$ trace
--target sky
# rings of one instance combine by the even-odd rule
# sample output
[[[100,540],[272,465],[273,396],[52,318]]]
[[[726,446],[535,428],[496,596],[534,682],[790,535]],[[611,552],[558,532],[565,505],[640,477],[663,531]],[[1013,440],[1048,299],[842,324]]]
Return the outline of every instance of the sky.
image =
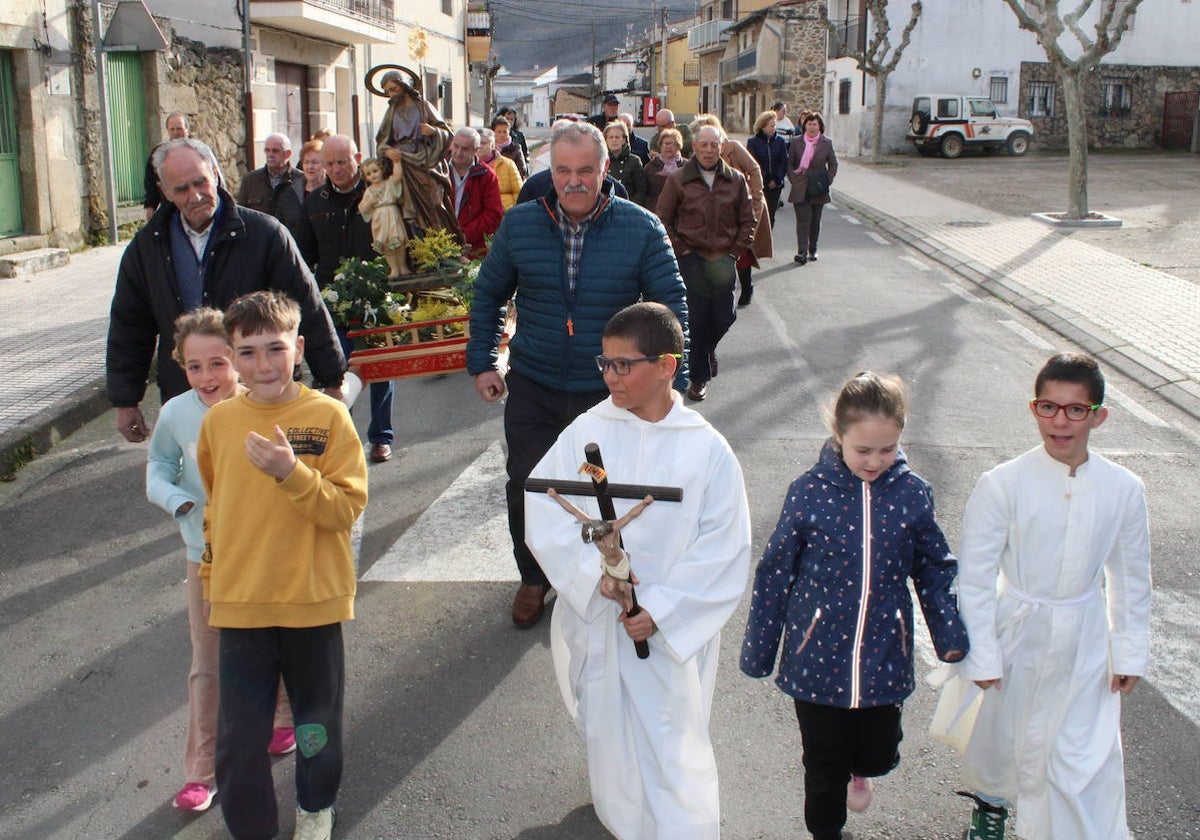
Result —
[[[627,36],[640,41],[664,8],[668,9],[668,20],[673,21],[695,13],[697,4],[694,0],[489,0],[494,25],[493,48],[500,62],[510,71],[558,65],[561,74],[589,70],[593,61],[593,33],[596,61],[625,44]]]

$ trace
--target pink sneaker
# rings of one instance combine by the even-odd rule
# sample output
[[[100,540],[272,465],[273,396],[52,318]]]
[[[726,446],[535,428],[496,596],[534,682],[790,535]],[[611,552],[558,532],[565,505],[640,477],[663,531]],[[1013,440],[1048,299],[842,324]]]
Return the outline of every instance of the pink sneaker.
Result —
[[[176,795],[173,801],[173,806],[178,809],[196,812],[203,812],[209,808],[217,791],[216,787],[193,782],[189,782]]]
[[[852,775],[847,787],[847,808],[856,813],[862,813],[870,806],[873,796],[873,787],[871,779]]]
[[[278,756],[290,754],[296,750],[296,743],[294,733],[294,728],[288,727],[275,727],[271,740],[268,747],[269,754]]]

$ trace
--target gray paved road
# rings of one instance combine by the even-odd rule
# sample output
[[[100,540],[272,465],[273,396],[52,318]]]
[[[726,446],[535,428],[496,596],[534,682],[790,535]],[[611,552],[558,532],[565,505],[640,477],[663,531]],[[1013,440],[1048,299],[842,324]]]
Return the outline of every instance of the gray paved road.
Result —
[[[474,508],[421,552],[440,558],[409,580],[369,580],[361,585],[357,620],[349,628],[348,756],[336,838],[598,840],[606,836],[590,809],[581,746],[567,721],[550,674],[546,625],[520,633],[507,624],[514,570],[469,531],[497,514],[494,444],[501,436],[499,408],[480,403],[465,377],[401,382],[397,393],[396,425],[406,449],[391,464],[374,467],[362,546],[363,572],[414,566],[413,536],[455,499]],[[0,768],[0,838],[214,838],[224,836],[218,812],[184,816],[167,805],[178,784],[187,647],[182,556],[174,529],[142,497],[143,449],[114,440],[107,415],[0,489]],[[728,436],[747,474],[757,555],[770,533],[787,483],[813,461],[822,438],[821,406],[844,378],[864,368],[899,371],[910,384],[913,406],[905,443],[912,463],[936,488],[942,521],[954,544],[965,497],[979,471],[1034,444],[1025,402],[1049,335],[840,213],[829,214],[819,263],[798,270],[782,260],[760,272],[757,295],[721,349],[722,372],[700,410]],[[1192,488],[1200,428],[1158,404],[1148,414],[1138,389],[1114,376],[1113,418],[1094,438],[1100,449],[1145,476],[1151,500],[1156,558],[1156,671],[1128,702],[1126,720],[1131,819],[1137,837],[1198,838],[1194,789],[1200,774],[1195,651],[1200,583],[1192,558],[1197,540]],[[744,605],[726,633],[712,726],[721,770],[724,836],[733,840],[802,836],[799,741],[789,704],[770,682],[745,680],[735,669]],[[954,754],[924,737],[934,697],[920,688],[908,705],[902,766],[880,786],[872,809],[849,824],[859,838],[948,840],[958,836],[966,809],[953,794],[959,771]],[[292,775],[287,758],[276,764],[277,785],[286,808]],[[782,230],[776,243],[782,258],[791,257],[791,231]]]

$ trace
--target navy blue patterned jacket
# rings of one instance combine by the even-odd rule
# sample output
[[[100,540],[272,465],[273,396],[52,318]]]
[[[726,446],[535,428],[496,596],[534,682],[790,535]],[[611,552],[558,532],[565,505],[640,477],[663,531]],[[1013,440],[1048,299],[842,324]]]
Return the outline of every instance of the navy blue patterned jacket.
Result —
[[[959,617],[953,586],[958,564],[935,520],[932,490],[926,482],[910,470],[901,451],[891,467],[871,483],[864,482],[851,473],[830,442],[825,444],[818,463],[791,484],[776,529],[757,568],[740,664],[743,673],[756,678],[770,675],[783,636],[777,684],[785,693],[806,702],[848,708],[871,707],[902,702],[914,689],[912,599],[906,582],[911,576],[939,658],[954,650],[968,651],[967,632]]]

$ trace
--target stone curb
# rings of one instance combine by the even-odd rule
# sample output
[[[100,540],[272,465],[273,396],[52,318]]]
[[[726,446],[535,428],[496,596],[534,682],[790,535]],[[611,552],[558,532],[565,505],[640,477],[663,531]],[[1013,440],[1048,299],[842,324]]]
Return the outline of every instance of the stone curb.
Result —
[[[0,481],[11,481],[30,458],[48,452],[51,447],[111,409],[102,378],[85,385],[12,428],[0,434]],[[28,452],[31,444],[34,452]]]
[[[935,238],[922,234],[903,221],[882,212],[862,201],[839,192],[834,188],[836,204],[851,210],[873,225],[985,291],[1011,305],[1149,390],[1195,419],[1200,419],[1200,385],[1178,370],[1111,334],[1073,310],[1032,292],[1007,275],[979,264],[966,255],[955,251]]]

